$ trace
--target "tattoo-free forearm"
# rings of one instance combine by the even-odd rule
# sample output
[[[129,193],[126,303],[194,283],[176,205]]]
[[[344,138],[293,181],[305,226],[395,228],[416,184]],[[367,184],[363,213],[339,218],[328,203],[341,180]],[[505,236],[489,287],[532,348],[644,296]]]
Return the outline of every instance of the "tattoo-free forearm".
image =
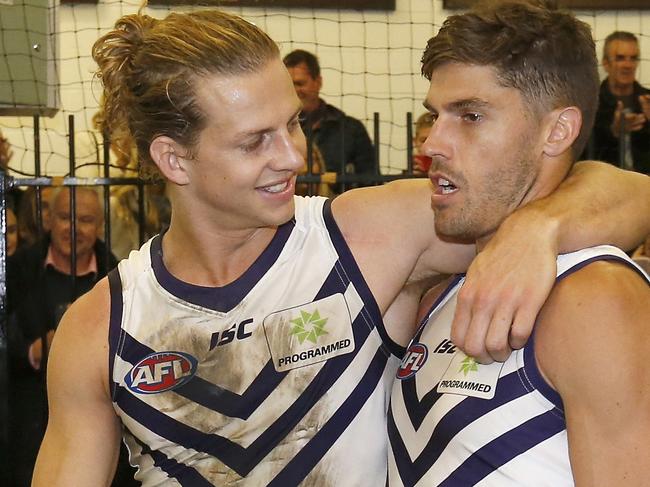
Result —
[[[640,243],[650,232],[650,176],[622,170],[605,163],[589,161],[575,164],[570,174],[552,194],[544,198],[532,202],[508,218],[512,220],[533,218],[538,221],[540,236],[553,237],[559,253],[564,253],[599,244],[612,244],[628,251]]]

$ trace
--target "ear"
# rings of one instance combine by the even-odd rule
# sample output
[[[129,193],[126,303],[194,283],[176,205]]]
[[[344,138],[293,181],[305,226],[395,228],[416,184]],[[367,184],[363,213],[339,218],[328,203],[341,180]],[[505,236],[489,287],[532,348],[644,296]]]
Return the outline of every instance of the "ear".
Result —
[[[166,136],[158,136],[150,143],[150,154],[153,161],[166,179],[173,183],[180,185],[185,185],[189,184],[189,176],[186,169],[187,162],[182,156],[186,151],[171,138]]]
[[[544,154],[550,157],[558,157],[568,150],[570,150],[572,145],[580,132],[582,121],[581,111],[576,106],[572,106],[554,110],[548,115],[549,127],[543,149]]]
[[[316,79],[318,86],[318,87],[319,92],[322,88],[323,80],[321,75],[319,75]]]
[[[608,69],[610,64],[607,56],[604,56],[601,61],[601,63],[604,69],[606,70]]]

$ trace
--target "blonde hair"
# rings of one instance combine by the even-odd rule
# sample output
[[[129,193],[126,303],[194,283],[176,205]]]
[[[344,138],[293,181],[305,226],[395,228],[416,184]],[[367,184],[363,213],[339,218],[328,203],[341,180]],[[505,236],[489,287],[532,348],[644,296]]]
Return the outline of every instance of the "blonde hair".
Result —
[[[273,58],[279,58],[279,49],[272,39],[258,28],[240,17],[216,10],[204,10],[188,13],[171,13],[161,21],[140,13],[122,17],[116,23],[114,29],[96,41],[91,52],[99,67],[96,74],[104,86],[102,129],[110,134],[115,130],[127,130],[135,142],[141,170],[153,166],[149,153],[149,145],[157,136],[166,135],[188,149],[190,158],[200,132],[206,125],[206,116],[196,100],[196,83],[198,79],[215,74],[227,76],[259,71]],[[129,137],[120,132],[119,137]]]

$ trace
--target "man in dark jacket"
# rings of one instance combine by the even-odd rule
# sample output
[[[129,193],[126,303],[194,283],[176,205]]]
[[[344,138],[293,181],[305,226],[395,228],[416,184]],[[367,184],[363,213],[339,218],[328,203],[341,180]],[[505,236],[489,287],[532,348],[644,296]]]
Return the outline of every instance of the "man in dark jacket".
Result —
[[[635,79],[640,53],[638,40],[634,34],[622,31],[615,31],[605,39],[602,64],[609,76],[601,83],[599,103],[593,134],[593,158],[602,160],[643,173],[650,174],[650,90],[640,85]]]
[[[301,116],[301,126],[309,143],[318,147],[325,163],[325,171],[340,174],[374,174],[375,158],[373,146],[365,127],[361,121],[347,115],[339,109],[327,103],[319,97],[322,81],[318,59],[310,51],[296,50],[285,56],[283,60],[292,78],[297,94],[303,104]],[[338,193],[347,188],[341,185],[332,188]]]
[[[7,261],[7,283],[9,319],[8,331],[10,358],[10,408],[12,448],[10,453],[15,486],[30,486],[32,470],[47,421],[47,407],[44,376],[46,353],[62,314],[73,301],[89,290],[117,264],[116,259],[97,236],[103,224],[101,200],[95,190],[80,186],[76,191],[76,263],[76,273],[72,272],[72,250],[70,228],[70,191],[64,188],[55,190],[52,196],[51,232],[31,246],[20,249]]]

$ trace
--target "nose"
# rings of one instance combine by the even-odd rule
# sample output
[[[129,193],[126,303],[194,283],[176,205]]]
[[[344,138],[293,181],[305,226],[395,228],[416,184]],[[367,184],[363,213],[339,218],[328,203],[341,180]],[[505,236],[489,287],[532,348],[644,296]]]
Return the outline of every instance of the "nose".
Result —
[[[429,157],[448,157],[450,150],[450,139],[445,128],[445,121],[440,115],[433,123],[427,137],[423,143],[422,143],[420,152]]]
[[[305,91],[304,87],[296,84],[294,84],[294,88],[298,96],[301,97],[304,95]]]
[[[306,140],[301,128],[298,124],[292,131],[284,130],[280,133],[276,139],[276,156],[274,159],[273,169],[278,170],[289,170],[293,172],[297,172],[302,169],[305,163],[306,149]]]

